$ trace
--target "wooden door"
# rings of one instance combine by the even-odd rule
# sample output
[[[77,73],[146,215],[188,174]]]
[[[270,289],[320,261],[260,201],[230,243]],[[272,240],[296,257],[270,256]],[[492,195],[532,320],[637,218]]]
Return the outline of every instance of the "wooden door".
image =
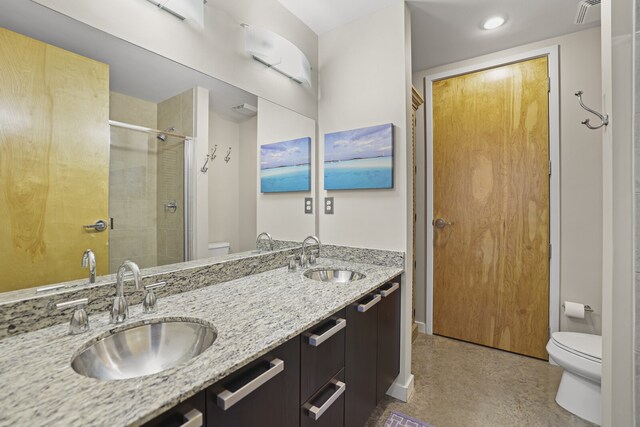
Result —
[[[547,360],[545,345],[548,339],[549,293],[549,207],[548,62],[546,57],[534,59],[433,82],[433,101],[434,219],[444,219],[434,230],[434,333]]]
[[[97,257],[98,274],[108,274],[108,231],[87,233],[82,227],[100,219],[108,221],[109,131],[109,66],[10,31],[0,28],[0,272],[0,292],[87,277],[89,272],[80,268],[83,251],[91,247]]]

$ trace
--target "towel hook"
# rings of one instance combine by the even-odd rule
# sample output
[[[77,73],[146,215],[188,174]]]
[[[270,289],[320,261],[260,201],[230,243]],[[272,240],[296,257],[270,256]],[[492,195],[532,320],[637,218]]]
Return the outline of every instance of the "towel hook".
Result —
[[[233,148],[229,147],[228,151],[224,159],[227,164],[229,162],[231,158],[230,156],[231,150]]]
[[[212,161],[216,158],[217,144],[216,144],[213,149],[210,150],[210,153],[207,154],[205,162],[201,169],[202,174],[203,173],[207,173],[208,169],[207,165],[210,160]]]
[[[579,103],[583,109],[597,116],[601,120],[601,124],[597,126],[592,126],[590,123],[590,119],[586,119],[580,123],[583,124],[590,129],[595,130],[600,128],[609,124],[609,116],[606,114],[603,115],[588,107],[583,103],[582,98],[583,91],[579,91],[574,94],[578,99]]]

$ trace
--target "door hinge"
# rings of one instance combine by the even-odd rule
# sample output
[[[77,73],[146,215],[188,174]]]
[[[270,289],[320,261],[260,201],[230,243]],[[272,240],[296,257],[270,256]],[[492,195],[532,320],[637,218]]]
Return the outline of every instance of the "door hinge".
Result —
[[[417,267],[417,261],[414,260],[413,263],[414,269],[418,268]]]
[[[548,93],[552,92],[551,91],[551,79],[552,78],[548,77]]]
[[[549,244],[549,259],[553,258],[552,257],[552,244]]]
[[[548,175],[551,176],[552,172],[552,164],[551,160],[549,160],[548,165]]]

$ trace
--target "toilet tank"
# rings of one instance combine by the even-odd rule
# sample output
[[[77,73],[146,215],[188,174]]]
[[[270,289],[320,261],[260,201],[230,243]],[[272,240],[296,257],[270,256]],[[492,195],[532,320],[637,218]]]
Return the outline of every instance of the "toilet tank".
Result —
[[[211,257],[226,255],[230,252],[230,242],[211,242],[208,246],[208,256]]]

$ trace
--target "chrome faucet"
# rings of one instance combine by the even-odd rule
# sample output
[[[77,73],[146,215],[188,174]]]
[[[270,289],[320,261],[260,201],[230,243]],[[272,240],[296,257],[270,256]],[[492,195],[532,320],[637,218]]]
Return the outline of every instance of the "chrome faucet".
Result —
[[[116,295],[110,315],[110,323],[114,323],[116,324],[124,322],[128,316],[128,304],[124,296],[124,288],[125,274],[128,269],[132,273],[136,289],[140,289],[141,275],[139,268],[134,262],[127,260],[122,263],[117,272],[116,279]]]
[[[94,253],[91,249],[87,249],[83,254],[82,259],[82,268],[89,268],[89,283],[91,284],[95,283],[96,277],[96,258]]]
[[[305,238],[302,244],[302,253],[300,259],[300,266],[304,268],[308,267],[310,263],[311,265],[315,264],[315,257],[312,252],[308,257],[306,251],[308,241],[314,241],[318,246],[317,257],[320,257],[321,245],[320,239],[315,236],[309,236]]]
[[[269,250],[272,251],[273,251],[273,240],[270,234],[266,232],[262,232],[257,236],[256,243],[256,249],[259,250],[259,244],[262,237],[266,237],[268,239],[269,243]]]

